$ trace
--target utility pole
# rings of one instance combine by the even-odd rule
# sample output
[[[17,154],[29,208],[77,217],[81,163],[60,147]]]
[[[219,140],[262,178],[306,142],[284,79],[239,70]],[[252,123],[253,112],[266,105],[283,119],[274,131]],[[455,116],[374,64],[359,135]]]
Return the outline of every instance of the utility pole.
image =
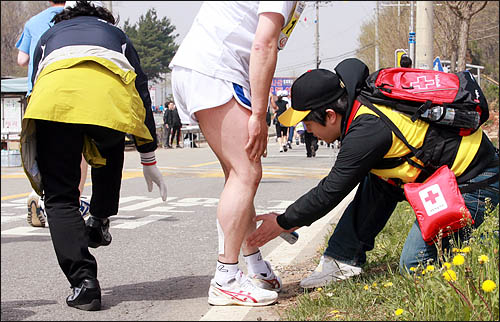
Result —
[[[433,1],[417,1],[416,24],[416,31],[419,41],[416,51],[416,60],[414,63],[414,67],[422,69],[433,69]]]
[[[318,69],[320,64],[319,53],[319,1],[315,1],[316,17],[316,32],[315,36],[316,40],[315,46],[316,52],[316,69]]]
[[[103,1],[103,4],[106,9],[108,9],[113,15],[112,2],[112,1]]]
[[[416,41],[414,25],[414,1],[410,1],[411,5],[410,6],[410,17],[409,38],[409,55],[414,67],[416,66],[415,55],[415,45]]]
[[[379,8],[379,1],[376,1],[376,10],[375,29],[375,70],[377,71],[379,68],[379,43],[378,28]]]

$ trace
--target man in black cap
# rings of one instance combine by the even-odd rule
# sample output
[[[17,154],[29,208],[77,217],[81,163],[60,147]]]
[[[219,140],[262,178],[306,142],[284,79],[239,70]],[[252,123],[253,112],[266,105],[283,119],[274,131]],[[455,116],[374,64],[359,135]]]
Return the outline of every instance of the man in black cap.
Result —
[[[283,214],[271,213],[257,216],[256,221],[263,221],[260,227],[246,241],[251,245],[261,246],[284,231],[293,231],[302,226],[308,226],[328,213],[342,201],[347,194],[359,184],[355,197],[341,217],[316,270],[299,284],[304,288],[320,287],[334,281],[342,280],[362,273],[362,266],[366,261],[366,252],[373,249],[376,236],[383,228],[399,202],[405,200],[402,184],[410,182],[422,182],[425,178],[424,171],[414,166],[415,162],[408,163],[409,148],[395,136],[384,120],[366,106],[359,103],[362,98],[359,94],[368,73],[368,68],[360,61],[352,58],[343,61],[335,69],[336,73],[322,69],[313,70],[300,76],[292,85],[292,107],[280,117],[280,122],[290,126],[302,121],[314,135],[328,143],[340,139],[341,147],[334,166],[328,175],[315,187],[291,204]],[[440,166],[447,164],[455,174],[460,185],[497,177],[494,182],[468,193],[463,193],[465,203],[471,214],[475,228],[482,223],[485,210],[485,198],[489,197],[494,208],[498,203],[498,153],[486,135],[480,129],[468,136],[453,135],[421,120],[411,121],[410,117],[381,105],[377,105],[378,109],[396,125],[410,144],[432,153],[432,163]],[[430,260],[437,261],[437,248],[424,242],[417,220],[415,221],[404,245],[400,261],[400,271],[405,272],[421,263],[425,264]],[[436,155],[435,142],[443,142],[441,153]],[[443,249],[449,249],[449,237],[442,242]],[[456,237],[467,239],[463,228]]]

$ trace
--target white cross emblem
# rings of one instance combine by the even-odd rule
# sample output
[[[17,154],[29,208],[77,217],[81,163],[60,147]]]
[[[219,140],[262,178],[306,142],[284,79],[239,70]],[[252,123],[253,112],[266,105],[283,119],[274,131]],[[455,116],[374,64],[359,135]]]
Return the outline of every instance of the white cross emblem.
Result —
[[[431,216],[447,208],[448,208],[446,201],[440,188],[438,184],[435,184],[419,192],[419,196],[424,206],[427,216]]]
[[[435,81],[431,79],[432,80],[428,80],[427,81],[426,76],[419,76],[421,77],[417,77],[417,81],[415,82],[411,82],[410,85],[411,86],[415,89],[427,89],[430,87],[428,86],[433,86],[435,85]]]

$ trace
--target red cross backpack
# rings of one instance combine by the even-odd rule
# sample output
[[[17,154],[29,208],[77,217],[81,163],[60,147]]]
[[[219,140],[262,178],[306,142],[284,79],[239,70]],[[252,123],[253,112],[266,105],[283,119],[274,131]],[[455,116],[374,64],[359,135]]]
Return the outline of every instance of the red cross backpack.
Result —
[[[462,136],[469,135],[478,129],[489,117],[488,104],[481,89],[469,71],[454,73],[448,73],[431,70],[407,68],[383,68],[372,74],[367,78],[361,94],[372,103],[388,106],[411,116],[412,121],[420,118],[430,123],[445,127]]]

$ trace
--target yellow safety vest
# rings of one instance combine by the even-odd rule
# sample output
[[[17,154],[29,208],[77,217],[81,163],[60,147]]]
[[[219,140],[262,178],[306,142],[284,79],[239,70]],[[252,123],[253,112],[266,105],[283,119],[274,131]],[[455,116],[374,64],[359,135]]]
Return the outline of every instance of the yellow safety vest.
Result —
[[[417,149],[421,148],[424,143],[429,126],[429,124],[421,120],[417,120],[414,122],[405,114],[385,106],[374,104],[377,108],[391,120],[400,130],[410,145]],[[457,177],[464,173],[464,172],[472,161],[478,150],[482,139],[482,130],[478,129],[477,131],[468,136],[462,136],[451,169]],[[406,160],[399,165],[389,169],[371,169],[372,173],[384,179],[399,179],[404,183],[414,182],[421,173],[421,169],[410,164]],[[400,158],[407,155],[412,151],[392,132],[392,145],[388,152],[384,155],[384,158]],[[379,116],[367,107],[361,104],[354,117],[353,120],[364,114]],[[413,156],[411,160],[423,166],[422,161]]]

